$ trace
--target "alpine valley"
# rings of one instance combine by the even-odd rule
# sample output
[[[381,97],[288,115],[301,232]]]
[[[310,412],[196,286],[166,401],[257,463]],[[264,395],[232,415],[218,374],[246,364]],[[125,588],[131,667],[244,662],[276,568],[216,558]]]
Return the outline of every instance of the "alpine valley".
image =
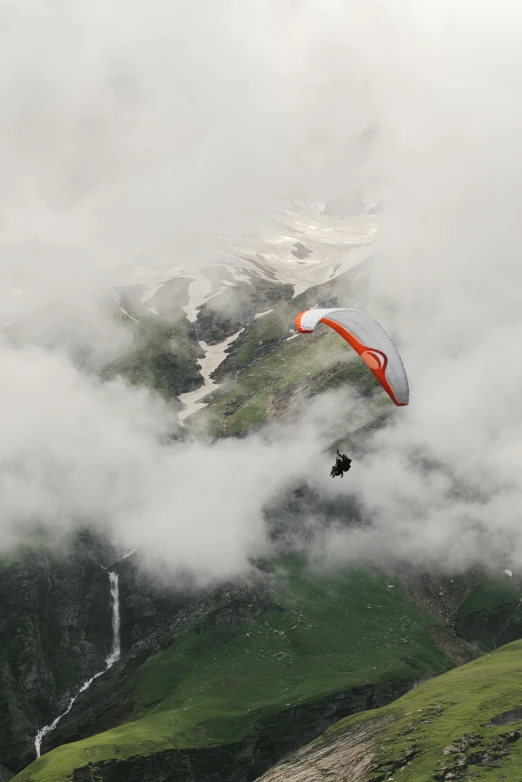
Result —
[[[522,577],[507,560],[500,566],[472,567],[455,574],[407,560],[385,565],[370,560],[340,560],[337,566],[324,567],[307,546],[317,529],[366,525],[355,491],[327,500],[305,481],[296,480],[264,507],[269,552],[251,559],[247,573],[202,584],[195,578],[160,578],[137,547],[122,547],[88,518],[67,533],[54,534],[42,526],[3,554],[0,563],[0,781],[41,782],[353,782],[519,779],[522,760],[522,692],[520,686]],[[221,257],[194,273],[180,266],[157,270],[140,264],[128,269],[104,303],[105,311],[129,337],[125,348],[101,362],[81,340],[71,321],[75,302],[51,302],[32,312],[19,312],[4,330],[5,339],[17,349],[28,345],[64,351],[80,371],[107,384],[119,378],[132,387],[152,389],[177,417],[169,437],[176,448],[257,437],[298,420],[302,406],[346,391],[359,399],[359,415],[339,412],[337,431],[324,450],[324,481],[339,445],[358,463],[370,438],[399,415],[362,362],[325,326],[300,339],[293,324],[297,312],[312,306],[364,307],[381,199],[372,202],[365,190],[352,189],[334,202],[317,205],[290,203],[262,227],[224,241]],[[343,481],[358,482],[355,468]]]

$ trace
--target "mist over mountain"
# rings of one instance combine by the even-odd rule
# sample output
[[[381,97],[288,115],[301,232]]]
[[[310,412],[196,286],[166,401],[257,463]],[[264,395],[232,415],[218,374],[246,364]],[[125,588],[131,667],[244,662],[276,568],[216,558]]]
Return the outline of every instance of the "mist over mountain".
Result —
[[[521,12],[512,2],[381,2],[227,0],[223,3],[148,0],[40,5],[26,0],[0,7],[0,333],[2,436],[0,443],[0,702],[7,717],[0,734],[0,777],[30,780],[148,779],[248,782],[346,716],[389,703],[418,684],[519,638],[522,502],[519,344],[522,274],[519,261]],[[410,405],[396,409],[348,344],[322,325],[313,334],[298,334],[294,317],[313,306],[356,308],[372,314],[394,338],[409,376]],[[333,481],[328,474],[338,446],[354,460],[349,474]],[[336,780],[350,762],[341,751]]]

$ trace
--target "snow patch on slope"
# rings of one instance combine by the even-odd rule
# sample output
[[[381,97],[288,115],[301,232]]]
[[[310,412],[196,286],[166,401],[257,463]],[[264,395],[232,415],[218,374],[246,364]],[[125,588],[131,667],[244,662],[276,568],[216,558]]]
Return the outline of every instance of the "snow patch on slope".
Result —
[[[218,384],[210,379],[210,375],[222,362],[226,357],[226,350],[237,338],[243,330],[242,329],[224,341],[216,345],[209,345],[203,341],[199,342],[200,347],[205,351],[205,357],[198,361],[204,381],[204,385],[196,390],[191,392],[184,393],[179,396],[180,401],[187,407],[184,410],[178,413],[178,418],[181,424],[189,416],[198,410],[206,406],[206,403],[200,401],[208,394],[218,388]]]
[[[121,302],[119,297],[115,294],[113,294],[119,306],[120,311],[127,317],[133,321],[137,323],[139,323],[139,321],[129,313],[121,306]]]
[[[195,278],[189,287],[189,302],[183,308],[187,315],[189,321],[195,322],[197,317],[197,308],[201,305],[212,289],[212,282],[207,276],[202,273],[196,273],[196,275],[191,274],[190,276]]]

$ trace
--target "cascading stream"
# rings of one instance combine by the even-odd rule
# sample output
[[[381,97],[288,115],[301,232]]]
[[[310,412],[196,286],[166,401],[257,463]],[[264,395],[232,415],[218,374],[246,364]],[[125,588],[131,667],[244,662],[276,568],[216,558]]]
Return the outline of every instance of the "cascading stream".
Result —
[[[121,653],[120,624],[119,589],[119,578],[117,573],[109,572],[111,601],[112,627],[112,648],[106,660],[106,670],[108,670],[114,663],[120,659]]]
[[[56,728],[61,719],[69,713],[80,694],[84,692],[89,688],[93,681],[102,675],[114,665],[121,658],[120,616],[119,593],[119,578],[117,573],[113,572],[109,572],[110,591],[112,626],[112,644],[110,652],[105,661],[105,668],[83,683],[78,692],[70,701],[67,710],[60,715],[49,725],[45,726],[39,730],[35,738],[35,749],[37,758],[41,757],[41,745],[44,737],[49,733]]]

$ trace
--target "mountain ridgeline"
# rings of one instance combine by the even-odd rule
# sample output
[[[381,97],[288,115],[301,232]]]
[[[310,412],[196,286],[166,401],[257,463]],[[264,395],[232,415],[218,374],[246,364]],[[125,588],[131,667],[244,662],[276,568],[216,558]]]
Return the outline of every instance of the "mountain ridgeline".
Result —
[[[56,545],[40,531],[29,543],[0,559],[0,778],[28,782],[220,782],[354,780],[381,782],[400,770],[403,780],[458,779],[470,768],[477,779],[513,779],[520,734],[515,724],[522,697],[513,685],[520,645],[498,648],[522,637],[522,582],[517,571],[474,569],[455,578],[405,563],[387,570],[366,564],[325,571],[312,567],[302,552],[292,548],[290,531],[308,509],[325,523],[360,524],[356,502],[320,504],[309,487],[302,484],[265,509],[275,553],[271,559],[252,561],[249,576],[201,591],[188,582],[167,584],[140,568],[139,552],[117,551],[101,536],[85,528]],[[187,395],[202,390],[202,407],[192,410],[172,437],[244,437],[270,422],[295,415],[294,400],[349,384],[367,407],[367,425],[355,433],[349,418],[340,420],[339,442],[359,444],[393,414],[373,377],[359,360],[351,360],[338,336],[320,328],[304,339],[294,339],[294,315],[310,306],[356,306],[363,296],[367,262],[295,296],[292,285],[281,282],[262,264],[239,277],[214,265],[211,295],[190,318],[189,277],[168,279],[147,299],[140,285],[118,290],[109,305],[133,335],[132,349],[99,365],[82,345],[70,350],[78,365],[107,379],[119,376],[152,387],[181,413]],[[199,364],[209,346],[221,346],[232,337],[211,377],[217,385],[207,389]],[[42,334],[28,321],[10,329],[10,339],[53,343],[56,333]],[[476,676],[485,682],[487,707],[472,694]]]

